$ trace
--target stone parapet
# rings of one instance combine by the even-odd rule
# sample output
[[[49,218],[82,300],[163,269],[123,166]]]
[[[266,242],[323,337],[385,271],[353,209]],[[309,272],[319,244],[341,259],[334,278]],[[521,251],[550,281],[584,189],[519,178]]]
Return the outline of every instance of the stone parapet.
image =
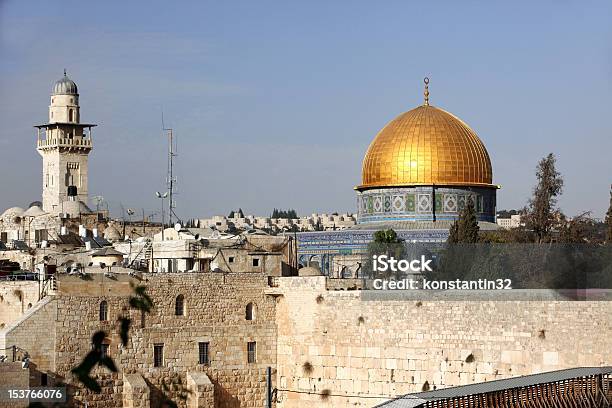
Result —
[[[186,378],[187,388],[189,392],[187,399],[187,408],[214,408],[214,386],[205,372],[188,372]]]
[[[123,374],[123,408],[150,408],[150,390],[141,374],[136,373],[134,374]]]

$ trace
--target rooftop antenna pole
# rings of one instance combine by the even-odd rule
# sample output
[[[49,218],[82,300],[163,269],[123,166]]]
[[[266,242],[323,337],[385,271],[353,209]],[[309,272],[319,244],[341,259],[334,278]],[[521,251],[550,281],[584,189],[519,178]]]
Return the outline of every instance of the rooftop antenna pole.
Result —
[[[173,135],[173,128],[166,128],[164,121],[163,110],[162,111],[162,130],[167,134],[168,140],[168,153],[167,176],[167,182],[169,201],[169,206],[168,210],[169,218],[169,225],[173,224],[172,220],[173,216],[177,218],[175,213],[176,203],[174,199],[176,184],[176,178],[174,174],[174,159],[177,155],[176,150],[176,141]]]

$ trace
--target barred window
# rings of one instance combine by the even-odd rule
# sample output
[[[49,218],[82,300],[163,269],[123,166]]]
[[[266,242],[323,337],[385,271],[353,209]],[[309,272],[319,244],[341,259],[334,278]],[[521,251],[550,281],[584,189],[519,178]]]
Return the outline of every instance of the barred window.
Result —
[[[209,365],[210,362],[209,357],[209,342],[200,342],[198,343],[199,347],[199,364],[208,365]]]
[[[165,344],[162,343],[158,344],[154,344],[154,367],[162,367],[163,365],[163,357],[164,359],[163,353],[164,345]]]
[[[99,320],[102,321],[107,321],[108,319],[108,304],[106,301],[102,301],[100,304],[99,313]]]
[[[101,356],[102,358],[110,356],[109,355],[109,344],[102,343],[101,346]]]
[[[175,304],[175,315],[178,316],[183,316],[184,314],[184,297],[182,294],[177,296]]]
[[[247,345],[247,362],[250,363],[256,363],[256,342],[248,342]]]

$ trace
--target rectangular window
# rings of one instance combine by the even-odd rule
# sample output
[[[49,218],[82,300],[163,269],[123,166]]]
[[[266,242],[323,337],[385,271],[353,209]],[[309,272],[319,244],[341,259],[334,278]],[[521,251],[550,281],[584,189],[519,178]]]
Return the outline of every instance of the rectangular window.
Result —
[[[253,267],[258,267],[259,265],[259,258],[254,258],[253,257],[252,262]]]
[[[209,365],[210,360],[209,359],[209,342],[200,342],[198,343],[199,347],[199,364],[208,365]]]
[[[44,241],[48,239],[48,233],[46,229],[36,229],[35,232],[35,242],[40,242]]]
[[[228,258],[228,262],[230,263],[233,263],[234,262],[234,258],[235,257],[231,256]]]
[[[48,374],[46,373],[41,373],[41,386],[44,387],[48,386]]]
[[[4,232],[0,233],[0,241],[2,241],[4,243],[8,243],[8,234],[7,232]]]
[[[248,363],[256,363],[256,342],[248,342],[247,345],[247,357]]]
[[[109,344],[101,344],[101,354],[102,358],[110,356],[109,355]]]
[[[154,344],[154,367],[162,367],[163,365],[163,357],[164,359],[163,353],[164,345],[162,344]]]

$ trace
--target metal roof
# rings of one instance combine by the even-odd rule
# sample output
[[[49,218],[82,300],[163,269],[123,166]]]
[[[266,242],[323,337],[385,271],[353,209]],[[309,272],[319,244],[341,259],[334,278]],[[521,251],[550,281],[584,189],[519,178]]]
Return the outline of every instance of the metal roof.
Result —
[[[429,401],[441,400],[470,395],[489,393],[509,389],[526,387],[544,383],[548,383],[583,377],[612,373],[612,366],[604,367],[581,367],[510,378],[442,389],[433,391],[410,394],[407,394],[396,399],[378,405],[375,407],[398,408],[416,408]]]
[[[60,79],[54,83],[52,90],[52,95],[78,95],[78,89],[76,83],[67,77],[66,71],[64,71],[64,76]]]

